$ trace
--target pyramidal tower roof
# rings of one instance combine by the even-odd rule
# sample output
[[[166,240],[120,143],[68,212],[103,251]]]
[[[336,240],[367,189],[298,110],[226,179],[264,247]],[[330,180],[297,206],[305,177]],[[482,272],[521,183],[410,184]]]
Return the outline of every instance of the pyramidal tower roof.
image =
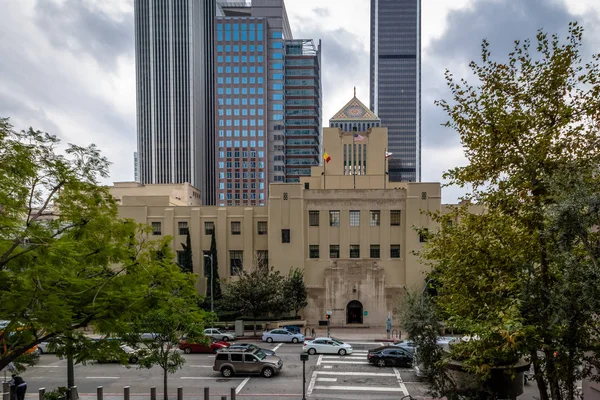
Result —
[[[349,121],[376,121],[380,122],[380,118],[376,115],[367,107],[356,97],[356,86],[354,89],[354,95],[352,99],[330,119],[330,122]]]

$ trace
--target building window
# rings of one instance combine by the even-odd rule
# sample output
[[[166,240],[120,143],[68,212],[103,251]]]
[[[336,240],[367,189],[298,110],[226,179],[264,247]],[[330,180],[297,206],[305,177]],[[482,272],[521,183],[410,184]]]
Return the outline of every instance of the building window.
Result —
[[[380,259],[380,245],[370,245],[370,258]]]
[[[400,226],[401,224],[401,211],[399,210],[390,210],[390,225],[393,226]]]
[[[309,211],[309,226],[319,226],[319,211]]]
[[[340,225],[340,211],[338,210],[334,211],[329,211],[329,226],[334,227],[339,227]]]
[[[151,223],[152,229],[152,234],[155,235],[161,235],[161,222],[153,222]]]
[[[356,227],[360,226],[360,211],[356,210],[351,210],[349,215],[350,217],[350,226],[352,227]]]
[[[350,258],[360,258],[360,245],[350,245]]]
[[[213,235],[215,231],[215,227],[214,222],[210,221],[208,221],[204,223],[205,236],[206,235]]]
[[[189,230],[187,221],[182,221],[184,222],[178,222],[178,227],[179,235],[187,235],[189,232]]]
[[[421,198],[422,200],[426,200],[427,198],[427,192],[422,192],[421,194]]]
[[[319,245],[309,245],[309,258],[318,258],[320,257],[319,252]]]
[[[370,226],[380,226],[380,211],[378,210],[371,210],[370,213]]]
[[[390,258],[400,258],[400,245],[398,244],[392,244],[390,247]]]
[[[281,238],[282,243],[289,243],[291,242],[291,238],[290,229],[282,229],[281,232]]]
[[[267,221],[258,221],[257,225],[258,235],[266,235],[268,231],[268,225]]]
[[[237,250],[230,250],[230,275],[233,276],[238,275],[240,270],[242,270],[243,266],[243,251]]]
[[[239,221],[232,221],[231,224],[231,234],[234,235],[240,235],[241,233],[241,222]]]
[[[256,253],[257,262],[258,266],[268,266],[268,250],[257,250]]]
[[[424,243],[427,242],[428,236],[428,230],[427,228],[423,228],[421,232],[419,234],[419,241],[420,243]]]
[[[177,263],[182,269],[185,264],[185,251],[183,250],[178,250],[176,256],[177,254]]]
[[[339,245],[330,245],[330,257],[331,259],[335,259],[339,258],[340,252]]]

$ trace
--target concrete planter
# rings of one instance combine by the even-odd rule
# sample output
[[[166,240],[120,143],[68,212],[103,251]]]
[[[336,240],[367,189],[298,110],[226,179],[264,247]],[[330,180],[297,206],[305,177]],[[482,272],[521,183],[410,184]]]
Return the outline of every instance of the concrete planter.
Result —
[[[530,363],[521,358],[520,360],[513,364],[492,367],[490,377],[482,384],[478,377],[474,374],[463,370],[463,362],[454,360],[447,364],[447,372],[459,391],[467,391],[479,388],[483,385],[496,394],[497,398],[503,398],[514,399],[523,393],[524,377],[524,373],[530,368]]]

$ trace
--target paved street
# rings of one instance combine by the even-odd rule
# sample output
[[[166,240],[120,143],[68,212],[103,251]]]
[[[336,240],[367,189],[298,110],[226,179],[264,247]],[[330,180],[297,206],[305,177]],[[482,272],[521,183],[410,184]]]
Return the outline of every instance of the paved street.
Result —
[[[419,399],[427,399],[425,386],[417,380],[412,370],[399,368],[379,368],[368,364],[366,360],[367,349],[379,346],[380,342],[353,342],[354,354],[342,357],[333,355],[312,355],[306,365],[306,381],[307,399],[338,399],[342,400],[359,399],[398,399],[407,394]],[[241,376],[228,379],[222,378],[219,373],[212,370],[214,354],[196,354],[184,355],[187,361],[183,369],[168,377],[170,398],[176,398],[177,387],[183,387],[185,399],[201,399],[204,387],[210,387],[211,398],[219,399],[228,394],[234,386],[239,398],[250,399],[276,399],[281,398],[302,399],[302,363],[299,356],[302,344],[272,344],[262,343],[263,347],[275,350],[283,360],[284,367],[280,374],[270,379],[257,376]],[[116,364],[100,364],[91,362],[86,365],[76,365],[75,370],[76,384],[82,400],[91,400],[91,396],[95,396],[97,386],[103,386],[106,400],[122,398],[123,386],[130,386],[132,400],[148,399],[151,387],[155,385],[162,400],[162,370],[157,367],[150,370],[139,370],[135,365],[129,368]],[[42,355],[40,363],[22,375],[28,383],[27,399],[37,398],[37,390],[42,387],[49,390],[66,385],[66,362],[53,355]],[[525,400],[534,400],[530,393],[519,398]],[[527,388],[530,392],[533,386]]]

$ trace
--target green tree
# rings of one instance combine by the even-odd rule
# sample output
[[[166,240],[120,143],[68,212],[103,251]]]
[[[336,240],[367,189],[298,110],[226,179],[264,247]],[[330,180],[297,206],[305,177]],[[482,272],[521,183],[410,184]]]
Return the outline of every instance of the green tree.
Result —
[[[192,299],[185,302],[174,301],[160,309],[150,311],[144,315],[133,325],[135,334],[126,336],[126,340],[134,344],[140,343],[143,345],[138,352],[139,357],[138,362],[138,367],[149,369],[156,365],[163,369],[163,384],[164,400],[168,400],[168,374],[173,373],[182,368],[186,360],[177,349],[182,336],[191,342],[196,342],[208,341],[206,337],[202,338],[205,318],[205,312],[190,305],[196,304]],[[140,332],[153,332],[153,338],[141,338]]]
[[[212,257],[213,266],[210,265],[211,260],[206,257],[204,261],[205,269],[205,276],[207,276],[207,296],[206,298],[208,302],[210,298],[210,283],[213,278],[213,283],[214,297],[215,301],[221,300],[222,294],[219,275],[218,264],[218,257],[216,243],[216,239],[213,231],[211,238],[211,244],[209,253]],[[210,307],[210,303],[208,303],[208,307]]]
[[[181,243],[183,250],[183,262],[180,266],[183,272],[189,273],[193,273],[193,261],[192,254],[191,239],[190,234],[188,229],[186,236],[186,244]]]
[[[581,204],[573,209],[580,227],[577,237],[558,221],[557,210],[575,202],[566,197],[569,193],[588,192],[597,187],[597,167],[600,163],[599,131],[600,87],[599,55],[594,55],[591,62],[583,62],[579,53],[583,30],[574,22],[564,43],[555,35],[538,32],[533,57],[529,41],[517,42],[506,63],[492,60],[488,43],[483,41],[481,63],[470,63],[478,84],[472,85],[465,80],[456,81],[451,73],[445,73],[454,100],[437,102],[451,116],[447,125],[459,133],[469,162],[467,166],[454,168],[445,174],[452,184],[473,187],[468,198],[486,209],[484,214],[469,214],[465,208],[457,208],[452,217],[457,224],[446,226],[444,216],[433,214],[433,218],[444,227],[430,239],[421,255],[433,265],[435,279],[440,283],[437,302],[452,324],[481,338],[455,347],[454,355],[461,357],[470,368],[484,377],[491,365],[508,362],[526,352],[532,361],[541,400],[573,399],[575,380],[590,374],[590,366],[598,363],[598,335],[594,328],[599,303],[590,297],[600,285],[600,277],[591,271],[597,268],[591,224],[590,205]],[[573,238],[565,243],[565,236]]]
[[[283,297],[288,310],[294,311],[294,316],[298,318],[299,311],[307,306],[307,290],[304,281],[304,271],[298,268],[292,268],[285,279],[283,289]]]
[[[93,144],[87,148],[69,144],[64,151],[59,151],[60,141],[55,137],[32,129],[16,132],[6,119],[0,119],[0,320],[9,321],[0,333],[0,342],[8,346],[0,346],[0,370],[41,342],[61,336],[68,336],[80,329],[92,325],[98,333],[115,332],[142,313],[157,306],[165,299],[195,293],[193,277],[183,274],[173,262],[173,255],[168,248],[169,238],[159,241],[150,241],[148,228],[119,218],[116,205],[107,188],[98,184],[99,178],[108,176],[108,162]],[[166,256],[161,259],[154,256],[162,247]]]
[[[257,261],[253,261],[248,270],[242,269],[238,270],[238,279],[228,282],[223,285],[223,292],[221,304],[226,309],[252,316],[254,321],[254,335],[256,335],[256,321],[258,318],[281,309],[282,300],[282,289],[284,278],[280,275],[279,271],[275,271],[273,267],[269,267]]]

